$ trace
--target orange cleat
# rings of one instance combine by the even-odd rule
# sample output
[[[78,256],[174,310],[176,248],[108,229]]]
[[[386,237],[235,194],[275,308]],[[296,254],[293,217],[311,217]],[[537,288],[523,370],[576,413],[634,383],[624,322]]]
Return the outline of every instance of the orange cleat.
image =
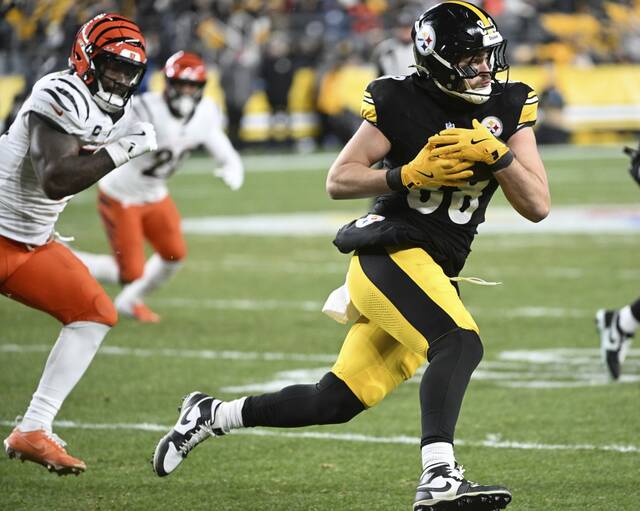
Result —
[[[43,429],[25,432],[21,431],[16,427],[4,441],[5,451],[10,458],[31,461],[42,465],[51,472],[55,472],[60,476],[70,474],[78,475],[87,469],[85,463],[81,460],[69,455],[64,448],[65,443],[56,435]]]
[[[131,316],[135,319],[141,322],[146,323],[160,323],[160,316],[151,310],[148,306],[141,302],[134,305],[131,311]]]

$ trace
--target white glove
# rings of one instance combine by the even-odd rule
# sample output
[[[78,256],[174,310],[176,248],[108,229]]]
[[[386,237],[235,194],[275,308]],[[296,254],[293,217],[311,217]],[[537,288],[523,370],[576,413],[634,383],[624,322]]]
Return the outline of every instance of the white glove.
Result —
[[[136,122],[131,125],[129,131],[126,135],[114,142],[103,147],[107,152],[114,163],[115,167],[119,167],[131,159],[150,151],[154,151],[158,149],[154,127],[151,123],[145,122]]]
[[[213,171],[214,176],[221,178],[224,182],[231,190],[235,191],[239,189],[243,184],[244,180],[244,170],[241,164],[240,166],[233,165],[228,165],[223,167],[218,168]]]

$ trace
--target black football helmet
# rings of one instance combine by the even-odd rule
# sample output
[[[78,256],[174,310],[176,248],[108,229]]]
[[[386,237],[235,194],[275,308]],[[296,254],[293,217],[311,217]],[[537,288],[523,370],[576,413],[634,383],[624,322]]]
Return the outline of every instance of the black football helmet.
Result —
[[[490,96],[502,92],[503,87],[497,81],[495,75],[509,68],[505,55],[506,41],[498,31],[495,21],[482,9],[468,2],[452,0],[437,5],[424,12],[415,23],[412,31],[413,49],[417,70],[420,75],[432,78],[439,87],[448,93],[462,98],[472,103],[479,104],[486,102]],[[464,81],[479,75],[471,65],[459,65],[462,59],[477,54],[483,51],[488,51],[492,84],[482,89],[470,89]]]

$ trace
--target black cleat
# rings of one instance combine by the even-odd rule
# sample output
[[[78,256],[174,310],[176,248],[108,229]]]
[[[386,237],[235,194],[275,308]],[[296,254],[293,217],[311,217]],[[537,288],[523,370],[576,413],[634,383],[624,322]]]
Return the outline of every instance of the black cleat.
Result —
[[[465,479],[463,475],[464,471],[462,466],[457,464],[453,467],[446,463],[439,463],[426,468],[421,476],[413,506],[413,511],[495,511],[504,509],[511,501],[512,495],[507,488],[500,486],[487,486],[474,483]]]
[[[184,398],[182,405],[179,409],[179,416],[175,425],[157,444],[152,461],[153,469],[157,475],[163,477],[173,472],[187,456],[190,451],[203,441],[212,436],[219,436],[224,434],[223,430],[214,426],[216,412],[222,401],[200,392],[193,392]]]
[[[616,380],[620,377],[622,364],[625,359],[633,338],[633,335],[624,332],[620,329],[618,321],[618,311],[601,309],[595,315],[596,326],[600,336],[600,344],[602,360],[606,367],[609,375],[611,379]]]

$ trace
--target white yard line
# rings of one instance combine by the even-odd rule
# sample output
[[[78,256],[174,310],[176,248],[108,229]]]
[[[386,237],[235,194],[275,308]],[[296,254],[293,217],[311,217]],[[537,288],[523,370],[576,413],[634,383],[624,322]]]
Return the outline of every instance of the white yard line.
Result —
[[[537,350],[518,350],[502,351],[497,354],[497,360],[484,360],[473,374],[473,379],[492,383],[499,387],[530,389],[549,389],[584,388],[609,385],[610,381],[603,370],[598,349],[580,348],[553,348]],[[104,345],[98,353],[102,356],[124,356],[145,358],[160,357],[205,360],[281,361],[298,362],[286,371],[277,371],[263,375],[256,380],[240,384],[230,381],[219,391],[238,394],[250,394],[276,391],[285,386],[318,381],[336,359],[336,354],[314,354],[219,350],[202,350],[163,348],[153,349],[124,347]],[[640,349],[631,349],[625,365],[625,372],[617,384],[634,384],[640,382]],[[32,344],[8,344],[0,344],[0,353],[48,353],[50,345]],[[424,370],[422,366],[409,381],[414,384],[419,384]],[[315,367],[300,367],[301,363],[313,363]]]
[[[321,169],[328,169],[337,156],[337,152],[328,151],[305,154],[298,154],[294,153],[280,154],[267,153],[251,155],[243,155],[242,159],[247,173],[280,172],[298,172],[317,171]],[[565,145],[554,147],[541,147],[542,160],[547,163],[578,160],[579,161],[599,159],[628,161],[628,157],[623,154],[620,146],[578,146]],[[193,156],[183,168],[179,170],[180,174],[211,174],[212,164],[210,158],[205,156]]]
[[[266,311],[271,310],[294,310],[308,312],[320,312],[324,302],[309,300],[296,301],[292,300],[264,300],[242,299],[201,299],[179,298],[155,298],[150,303],[162,306],[220,310]],[[554,307],[546,307],[530,306],[506,309],[485,307],[468,307],[471,313],[480,317],[538,318],[582,318],[594,316],[595,310],[585,309]],[[336,281],[336,288],[340,283]]]
[[[253,311],[276,310],[293,310],[309,312],[320,312],[324,302],[303,300],[299,301],[291,300],[264,300],[242,299],[200,299],[176,298],[160,298],[152,300],[153,303],[158,305],[182,308],[189,308],[221,310],[236,310]]]
[[[485,440],[478,441],[457,439],[456,444],[460,446],[502,449],[537,450],[548,451],[587,451],[629,453],[635,454],[640,453],[640,446],[611,444],[612,445],[582,444],[547,444],[535,442],[527,442],[503,440],[500,435],[493,434],[488,436]],[[395,436],[377,436],[353,433],[328,433],[309,431],[302,431],[298,432],[288,431],[269,430],[258,428],[234,430],[232,434],[252,436],[339,441],[352,442],[418,446],[419,438],[401,435]],[[171,426],[149,423],[108,423],[102,424],[71,421],[56,421],[54,425],[57,428],[65,428],[91,430],[114,430],[156,432],[166,432]],[[15,425],[15,421],[1,420],[0,425],[10,427]]]
[[[531,223],[518,215],[511,207],[497,206],[488,208],[486,215],[486,222],[479,226],[478,231],[485,234],[601,234],[637,233],[640,222],[640,208],[635,204],[623,205],[602,204],[579,206],[560,206],[553,208],[548,218],[538,224]],[[295,236],[333,236],[341,226],[359,216],[359,213],[345,211],[339,212],[323,212],[303,212],[186,218],[182,222],[183,230],[189,234],[212,235]]]
[[[131,356],[144,358],[157,357],[192,358],[235,360],[333,362],[338,354],[313,354],[282,352],[267,352],[224,350],[157,348],[136,348],[107,345],[100,346],[99,354],[117,356]],[[585,366],[599,360],[600,352],[598,348],[571,348],[563,347],[534,350],[507,350],[499,352],[496,360],[484,360],[479,367],[485,369],[512,369],[521,372],[532,366],[540,366],[553,371],[554,363],[564,368],[568,365],[577,366]],[[13,343],[0,339],[0,353],[35,353],[48,352],[53,348],[51,344]],[[628,350],[628,360],[624,363],[634,367],[639,365],[639,361],[635,360],[640,354],[640,348],[633,348]],[[573,367],[569,369],[573,374],[579,368]]]
[[[228,350],[201,350],[160,348],[154,349],[132,348],[104,345],[99,350],[99,355],[124,356],[131,356],[144,358],[157,357],[187,358],[231,360],[289,361],[319,362],[326,363],[334,363],[337,354],[310,354],[266,352],[247,352]],[[34,353],[48,352],[52,349],[50,345],[30,344],[8,344],[0,344],[0,353]]]

